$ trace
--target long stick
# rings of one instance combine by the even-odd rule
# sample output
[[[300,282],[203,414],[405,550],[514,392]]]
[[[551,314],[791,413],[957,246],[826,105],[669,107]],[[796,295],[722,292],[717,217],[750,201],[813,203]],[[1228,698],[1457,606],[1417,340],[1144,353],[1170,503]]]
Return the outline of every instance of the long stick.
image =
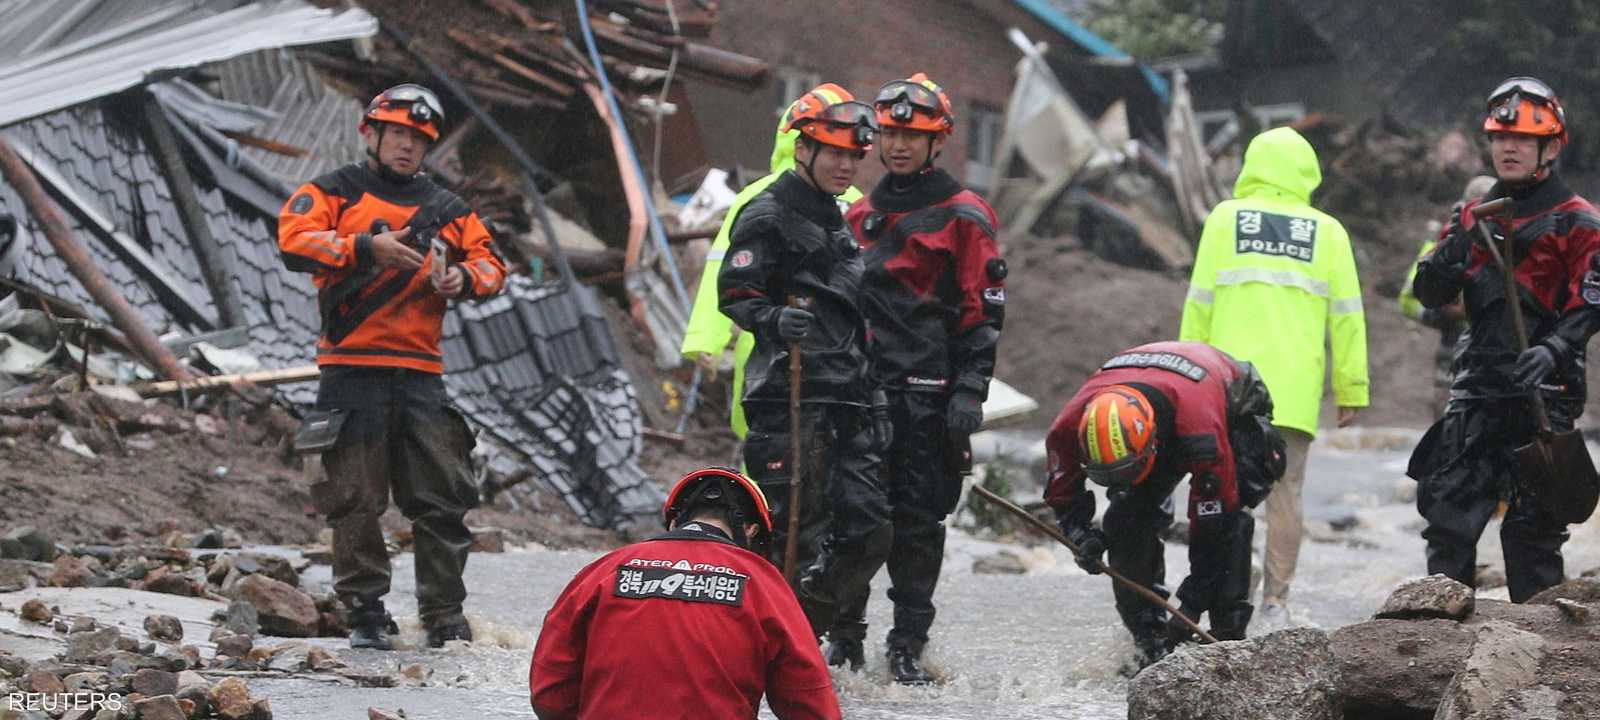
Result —
[[[1506,223],[1507,247],[1504,255],[1497,246],[1487,224],[1489,214],[1502,209],[1509,215],[1510,206],[1508,197],[1474,208],[1472,212],[1478,220],[1476,224],[1488,249],[1502,270],[1502,276],[1505,287],[1507,312],[1510,317],[1518,345],[1519,353],[1526,352],[1529,346],[1525,323],[1520,306],[1520,296],[1514,276],[1514,268],[1506,259],[1513,251],[1511,223]],[[1542,395],[1536,386],[1529,394],[1539,428],[1540,438],[1548,438],[1552,430]],[[1539,443],[1548,459],[1551,450],[1545,443]]]
[[[801,487],[803,475],[800,404],[801,354],[799,342],[789,343],[789,367],[790,393],[789,402],[791,451],[787,529],[784,554],[784,575],[792,583],[795,579],[795,568],[798,546]],[[798,307],[798,302],[795,296],[788,296],[788,307]]]
[[[1109,566],[1101,563],[1104,572],[1116,582],[1144,597],[1167,611],[1170,615],[1179,619],[1191,629],[1195,631],[1204,642],[1213,643],[1218,641],[1195,622],[1175,608],[1163,597],[1142,585],[1127,578]],[[1060,530],[1039,519],[1013,503],[979,484],[973,484],[972,490],[991,502],[1023,519],[1034,527],[1067,547],[1076,554],[1078,550],[1077,546],[1062,534]]]
[[[45,236],[69,270],[100,307],[109,315],[113,323],[126,337],[142,360],[163,377],[173,380],[185,379],[188,375],[117,288],[100,270],[86,248],[76,238],[57,204],[51,200],[28,167],[4,137],[0,135],[0,174],[18,192],[29,212],[43,228]]]

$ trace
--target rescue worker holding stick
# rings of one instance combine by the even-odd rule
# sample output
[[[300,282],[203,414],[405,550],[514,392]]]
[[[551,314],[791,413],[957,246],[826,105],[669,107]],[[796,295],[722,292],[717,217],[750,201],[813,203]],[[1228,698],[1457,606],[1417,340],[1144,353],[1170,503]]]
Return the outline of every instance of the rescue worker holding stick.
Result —
[[[792,568],[808,568],[825,543],[834,562],[831,591],[855,593],[865,587],[887,556],[891,534],[887,498],[878,478],[879,442],[870,420],[865,328],[859,307],[862,262],[859,248],[834,198],[848,188],[877,131],[872,109],[838,86],[827,82],[796,100],[787,129],[799,130],[794,168],[777,179],[739,212],[719,279],[720,309],[756,339],[747,367],[743,401],[750,427],[744,447],[745,466],[774,504],[775,549],[789,546],[790,482],[801,483],[795,557],[773,559]],[[801,599],[819,636],[829,626],[828,608]],[[791,402],[791,349],[799,349],[799,403]],[[791,422],[798,423],[802,451],[793,452]]]
[[[788,129],[794,108],[792,103],[780,119],[770,160],[770,173],[752,182],[737,193],[708,252],[683,342],[679,350],[686,359],[693,361],[714,378],[719,361],[730,341],[734,340],[734,360],[729,421],[732,430],[741,441],[749,430],[741,403],[745,368],[755,344],[754,334],[741,333],[734,339],[734,323],[719,309],[718,278],[731,241],[732,228],[743,207],[793,167],[798,131]],[[851,186],[837,197],[842,209],[862,196],[861,191]]]
[[[881,132],[876,152],[888,171],[868,196],[853,205],[846,216],[865,250],[864,311],[872,331],[873,384],[885,391],[880,399],[894,432],[882,468],[892,508],[893,542],[887,561],[895,621],[887,636],[890,672],[897,682],[917,685],[934,680],[920,662],[936,612],[931,600],[941,572],[945,539],[944,518],[956,507],[970,456],[968,438],[979,426],[1003,323],[1005,266],[994,241],[999,221],[987,203],[934,163],[956,124],[949,96],[922,73],[884,84],[873,102]],[[869,588],[862,586],[858,595],[842,597],[829,634],[829,664],[862,667]]]
[[[1251,540],[1255,523],[1249,509],[1262,501],[1286,469],[1285,443],[1272,424],[1272,401],[1266,386],[1252,366],[1203,343],[1158,342],[1129,349],[1111,358],[1085,381],[1054,421],[1047,435],[1048,473],[1045,500],[1054,510],[1063,534],[1074,544],[1077,563],[1092,575],[1103,571],[1102,554],[1109,554],[1109,566],[1128,579],[1166,598],[1164,554],[1159,532],[1173,522],[1172,494],[1180,480],[1189,475],[1190,574],[1177,591],[1181,614],[1194,621],[1209,612],[1211,633],[1218,639],[1243,639],[1250,619]],[[1114,586],[1116,610],[1135,640],[1140,668],[1161,659],[1175,645],[1190,638],[1193,629],[1129,587]],[[1086,487],[1086,479],[1104,487],[1109,501],[1100,527],[1094,527],[1095,497]]]
[[[479,502],[469,459],[475,440],[463,417],[446,400],[440,342],[444,316],[449,300],[480,300],[501,292],[507,272],[482,221],[461,199],[419,172],[424,155],[438,138],[445,113],[434,93],[416,84],[403,84],[385,90],[372,100],[358,126],[367,144],[368,160],[332,171],[301,186],[284,206],[279,219],[279,246],[288,269],[312,274],[323,319],[316,357],[322,372],[316,406],[296,439],[296,451],[321,453],[327,478],[311,487],[313,503],[333,527],[334,590],[351,612],[351,647],[390,649],[393,626],[381,599],[390,589],[391,567],[379,521],[391,494],[415,531],[418,608],[431,647],[472,637],[462,606],[466,593],[462,575],[472,541],[463,515]]]
[[[1419,263],[1412,289],[1423,307],[1440,308],[1461,297],[1471,331],[1459,355],[1447,413],[1427,431],[1412,455],[1408,474],[1419,482],[1417,507],[1424,520],[1428,570],[1474,586],[1477,542],[1502,499],[1509,504],[1500,532],[1511,601],[1519,603],[1565,579],[1561,548],[1569,536],[1563,504],[1540,503],[1517,449],[1554,433],[1569,433],[1586,399],[1584,365],[1586,345],[1600,326],[1600,212],[1563,183],[1552,167],[1569,139],[1562,104],[1548,85],[1531,77],[1512,77],[1489,94],[1483,128],[1488,137],[1497,182],[1483,197],[1455,206],[1432,253]],[[1561,482],[1575,484],[1593,480],[1592,463],[1584,452],[1580,463],[1555,468]],[[1509,201],[1508,217],[1478,217],[1479,205]],[[1511,300],[1496,252],[1511,268],[1518,298]],[[1533,411],[1541,398],[1551,426],[1541,431]],[[1527,328],[1528,349],[1520,352],[1515,313]],[[1502,247],[1492,247],[1481,237],[1486,229]]]
[[[841,716],[830,678],[806,619],[784,579],[763,555],[774,529],[764,494],[752,481],[732,469],[712,467],[688,473],[674,486],[663,508],[668,532],[657,538],[618,549],[589,564],[570,582],[544,618],[530,670],[531,702],[540,720],[632,718],[755,718],[763,695],[778,719],[835,720]],[[652,635],[641,642],[641,630]]]

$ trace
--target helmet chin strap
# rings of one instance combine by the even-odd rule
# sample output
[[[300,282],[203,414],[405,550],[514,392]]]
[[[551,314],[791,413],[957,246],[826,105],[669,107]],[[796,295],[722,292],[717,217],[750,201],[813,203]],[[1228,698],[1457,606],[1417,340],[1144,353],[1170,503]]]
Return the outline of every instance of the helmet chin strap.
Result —
[[[397,183],[405,183],[416,177],[419,171],[407,175],[396,172],[381,160],[381,149],[384,138],[387,133],[386,128],[387,123],[372,123],[378,139],[374,147],[369,147],[366,152],[367,156],[377,165],[377,171],[382,178]]]
[[[829,199],[836,198],[838,194],[830,193],[823,189],[814,174],[814,165],[821,151],[822,143],[802,134],[800,139],[811,152],[811,157],[806,163],[799,165],[804,169],[807,179],[816,192]]]

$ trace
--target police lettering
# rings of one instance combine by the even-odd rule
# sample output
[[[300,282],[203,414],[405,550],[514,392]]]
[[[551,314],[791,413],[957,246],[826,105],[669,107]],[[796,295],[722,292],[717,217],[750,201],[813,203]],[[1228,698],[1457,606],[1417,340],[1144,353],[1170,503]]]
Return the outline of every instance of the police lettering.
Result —
[[[1317,223],[1316,219],[1287,216],[1256,211],[1241,211],[1237,214],[1236,233],[1236,254],[1250,253],[1283,257],[1306,262],[1313,261]]]

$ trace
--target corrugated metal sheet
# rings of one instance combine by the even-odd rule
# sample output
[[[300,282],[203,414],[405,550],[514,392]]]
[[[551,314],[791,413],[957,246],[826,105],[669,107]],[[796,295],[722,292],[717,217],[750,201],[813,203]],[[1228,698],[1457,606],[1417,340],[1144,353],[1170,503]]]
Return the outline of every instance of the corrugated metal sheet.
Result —
[[[7,37],[0,37],[0,46],[14,53],[13,61],[0,66],[0,96],[8,100],[0,106],[0,126],[99,98],[141,84],[151,72],[224,60],[263,49],[311,44],[375,35],[378,21],[361,9],[337,11],[319,9],[298,0],[252,3],[236,7],[224,2],[192,2],[181,13],[170,4],[81,0],[42,0],[27,7],[27,22],[5,23]],[[130,7],[143,8],[144,15],[121,15],[103,25],[104,29],[73,40],[79,26],[104,13],[128,13]],[[59,44],[46,48],[29,41],[26,32],[41,33]],[[58,21],[81,15],[62,32]]]
[[[263,107],[277,115],[252,130],[255,135],[309,151],[305,156],[295,157],[251,147],[241,148],[242,153],[285,181],[296,184],[342,165],[361,160],[364,156],[356,122],[364,107],[361,102],[326,87],[314,70],[287,50],[271,49],[248,54],[212,65],[206,69],[217,76],[219,95],[226,100]]]

